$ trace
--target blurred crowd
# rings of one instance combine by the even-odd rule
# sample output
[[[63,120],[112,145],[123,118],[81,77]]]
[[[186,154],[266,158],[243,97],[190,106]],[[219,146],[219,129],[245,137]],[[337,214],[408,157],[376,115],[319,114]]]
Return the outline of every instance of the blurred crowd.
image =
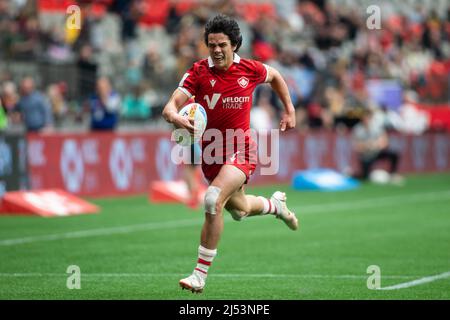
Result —
[[[159,123],[161,109],[183,74],[195,61],[206,57],[208,53],[203,41],[203,28],[206,21],[216,13],[224,13],[237,18],[244,40],[239,54],[244,57],[254,58],[277,68],[286,79],[296,109],[299,130],[328,129],[351,129],[360,121],[365,110],[371,109],[388,128],[410,133],[421,133],[429,129],[426,114],[417,104],[440,104],[449,106],[450,78],[450,4],[446,1],[378,1],[381,22],[380,29],[369,29],[367,22],[372,13],[366,10],[372,3],[362,0],[320,1],[286,0],[282,1],[168,0],[100,0],[96,1],[16,0],[0,0],[0,129],[21,124],[31,131],[79,128],[98,130],[111,130],[122,124],[138,123],[143,129]],[[261,85],[255,93],[252,115],[255,129],[276,127],[281,105],[269,87]],[[51,6],[56,3],[78,4],[81,10],[81,30],[71,29],[66,26],[67,13]],[[371,91],[380,82],[390,84],[387,88],[397,100],[375,99]]]

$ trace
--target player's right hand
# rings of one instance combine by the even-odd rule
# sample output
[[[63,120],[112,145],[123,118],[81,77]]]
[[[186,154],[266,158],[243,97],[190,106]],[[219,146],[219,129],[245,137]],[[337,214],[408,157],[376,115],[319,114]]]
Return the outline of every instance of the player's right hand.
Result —
[[[194,121],[193,119],[189,119],[186,117],[179,115],[181,114],[175,114],[172,120],[173,125],[177,128],[183,128],[187,130],[190,134],[194,134],[194,129],[195,131],[194,125]]]

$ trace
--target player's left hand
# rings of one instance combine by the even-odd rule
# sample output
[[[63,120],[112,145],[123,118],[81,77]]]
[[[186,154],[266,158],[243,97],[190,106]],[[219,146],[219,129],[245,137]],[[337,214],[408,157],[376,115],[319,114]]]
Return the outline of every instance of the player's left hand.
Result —
[[[295,110],[291,112],[283,112],[280,123],[280,128],[282,132],[283,132],[290,129],[295,128],[296,122]]]

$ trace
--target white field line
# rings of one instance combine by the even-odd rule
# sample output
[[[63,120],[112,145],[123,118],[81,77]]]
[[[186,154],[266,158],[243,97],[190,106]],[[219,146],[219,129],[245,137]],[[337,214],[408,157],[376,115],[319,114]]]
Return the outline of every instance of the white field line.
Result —
[[[124,234],[138,231],[142,231],[160,229],[174,228],[188,226],[192,226],[201,224],[203,220],[199,219],[188,219],[184,220],[180,220],[161,222],[156,222],[118,227],[103,228],[75,231],[63,233],[38,236],[33,236],[21,238],[9,239],[0,240],[0,246],[6,246],[43,241],[51,241],[64,239],[79,238],[94,236],[101,236],[115,234]]]
[[[391,286],[380,288],[377,290],[395,290],[407,288],[423,284],[450,277],[450,272],[446,272],[441,274],[430,276],[425,277],[415,280]]]
[[[333,275],[311,274],[214,274],[213,277],[224,278],[275,278],[273,279],[282,278],[316,278],[349,279],[366,279],[368,275]],[[104,278],[104,277],[111,278],[127,278],[157,277],[179,277],[186,276],[186,274],[178,273],[81,273],[81,277]],[[57,273],[0,273],[0,277],[10,277],[14,278],[27,277],[67,277],[71,274]],[[419,276],[409,275],[410,276],[403,275],[383,275],[382,278],[397,279],[411,279]]]
[[[211,277],[222,278],[231,278],[229,279],[243,278],[282,279],[282,278],[301,279],[299,278],[314,279],[366,279],[368,275],[334,275],[312,274],[215,274]],[[81,278],[93,280],[103,278],[134,278],[143,279],[141,278],[182,277],[187,274],[175,273],[81,273]],[[450,277],[450,272],[446,272],[438,275],[424,277],[419,279],[387,287],[376,289],[379,290],[395,290],[407,288],[443,279]],[[21,278],[62,277],[66,278],[70,274],[58,273],[0,273],[0,278]],[[383,275],[381,279],[407,279],[420,277],[416,275]]]
[[[120,227],[115,227],[92,229],[55,234],[8,239],[0,240],[0,246],[8,246],[29,243],[44,241],[50,241],[66,239],[91,237],[92,236],[106,236],[114,234],[123,234],[141,231],[166,229],[190,226],[201,225],[204,220],[198,219],[187,219],[185,220],[180,220],[161,222],[155,222],[143,224],[138,224]],[[450,198],[450,190],[444,191],[423,193],[395,196],[374,198],[356,201],[347,201],[330,204],[320,205],[322,204],[315,205],[297,206],[292,210],[299,210],[299,214],[333,213],[339,211],[345,211],[350,209],[373,208],[371,207],[391,206],[401,204],[403,200],[409,203],[416,203],[442,200]],[[233,221],[227,215],[224,221]]]

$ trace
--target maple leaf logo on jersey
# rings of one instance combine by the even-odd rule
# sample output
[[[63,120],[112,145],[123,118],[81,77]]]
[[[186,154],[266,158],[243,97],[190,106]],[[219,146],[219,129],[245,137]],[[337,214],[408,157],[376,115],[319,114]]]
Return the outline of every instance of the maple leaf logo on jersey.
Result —
[[[246,77],[242,77],[237,80],[237,81],[239,85],[243,88],[246,88],[249,83],[249,81]]]

